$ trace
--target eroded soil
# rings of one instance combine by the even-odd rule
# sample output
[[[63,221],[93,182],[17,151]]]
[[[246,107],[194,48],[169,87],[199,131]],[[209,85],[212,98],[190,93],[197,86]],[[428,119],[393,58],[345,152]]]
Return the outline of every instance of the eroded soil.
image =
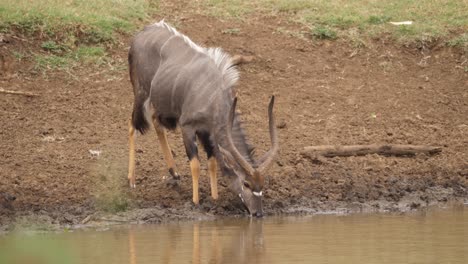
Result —
[[[466,57],[460,50],[447,48],[441,42],[419,47],[403,47],[384,38],[371,40],[365,47],[356,47],[348,42],[301,39],[284,32],[301,29],[281,16],[261,16],[247,20],[223,20],[181,11],[174,7],[173,13],[165,16],[167,22],[175,21],[178,29],[205,46],[220,46],[230,53],[254,56],[253,62],[240,65],[241,79],[238,86],[239,104],[250,140],[256,145],[260,155],[269,146],[266,110],[270,95],[277,95],[276,110],[281,150],[276,162],[271,169],[265,193],[266,213],[313,212],[348,210],[408,210],[455,200],[467,200],[468,173],[468,78]],[[126,67],[126,52],[130,37],[125,37],[120,48],[112,50],[115,67],[109,65],[82,67],[72,71],[50,71],[45,74],[33,72],[31,61],[14,59],[1,70],[0,88],[33,92],[39,95],[34,97],[0,94],[0,168],[0,219],[3,227],[22,217],[33,215],[55,224],[77,224],[90,215],[97,219],[98,201],[110,182],[115,182],[124,197],[128,197],[130,212],[118,214],[124,219],[155,222],[173,219],[190,219],[244,214],[241,203],[226,187],[226,182],[220,177],[220,200],[210,199],[206,163],[202,164],[201,191],[201,207],[195,208],[191,203],[191,180],[180,134],[170,134],[170,143],[175,153],[179,172],[183,175],[179,187],[168,187],[164,179],[167,173],[154,131],[137,139],[137,189],[127,189],[127,123],[131,113],[133,96]],[[341,158],[318,158],[300,155],[301,148],[312,145],[348,145],[373,144],[417,144],[443,146],[443,152],[434,156],[390,157],[375,155]],[[8,43],[1,43],[1,53],[11,59],[14,51],[33,49],[41,44],[19,38],[10,38]],[[90,150],[101,151],[99,156],[91,154]]]

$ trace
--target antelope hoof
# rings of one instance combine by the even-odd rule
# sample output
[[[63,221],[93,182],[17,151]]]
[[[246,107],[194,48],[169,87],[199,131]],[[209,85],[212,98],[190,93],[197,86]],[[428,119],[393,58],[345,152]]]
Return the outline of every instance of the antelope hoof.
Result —
[[[171,168],[169,171],[170,176],[169,177],[165,177],[167,186],[172,187],[178,187],[179,185],[180,177],[178,173],[174,171],[175,170]]]
[[[193,198],[192,200],[195,206],[199,206],[199,192],[198,188],[195,188],[193,194]]]
[[[175,170],[171,168],[170,167],[169,172],[172,177],[172,179],[176,180],[180,180],[180,177],[178,173],[174,171]]]
[[[166,186],[174,188],[179,187],[179,184],[180,178],[179,174],[175,172],[171,169],[169,170],[170,176],[168,177],[163,177],[163,178],[166,182]]]
[[[168,187],[172,187],[174,188],[179,187],[179,181],[178,179],[170,178],[166,180],[166,184]]]
[[[130,188],[136,188],[136,184],[134,179],[129,179],[129,184]]]

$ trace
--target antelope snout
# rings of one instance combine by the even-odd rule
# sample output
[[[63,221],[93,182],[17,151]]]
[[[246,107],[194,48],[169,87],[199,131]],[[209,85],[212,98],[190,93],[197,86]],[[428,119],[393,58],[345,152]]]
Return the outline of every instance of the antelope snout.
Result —
[[[259,196],[254,195],[252,198],[251,203],[252,201],[252,206],[251,215],[254,217],[260,218],[263,217],[263,213],[262,198],[263,197]]]
[[[263,216],[263,212],[262,211],[259,211],[255,212],[252,216],[259,218],[262,218]]]

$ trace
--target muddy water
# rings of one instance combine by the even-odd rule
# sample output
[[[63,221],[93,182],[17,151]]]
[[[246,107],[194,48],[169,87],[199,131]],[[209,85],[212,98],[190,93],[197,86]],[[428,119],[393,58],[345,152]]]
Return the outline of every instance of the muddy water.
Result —
[[[414,213],[401,215],[385,214],[325,215],[298,217],[272,217],[261,220],[251,219],[241,219],[206,222],[118,227],[99,231],[79,231],[49,235],[18,236],[0,238],[0,247],[7,245],[8,258],[27,259],[16,263],[40,263],[26,261],[39,258],[49,259],[45,263],[54,263],[54,257],[60,256],[56,263],[65,263],[69,260],[74,261],[68,263],[124,263],[128,264],[141,263],[468,263],[468,207],[453,209]]]

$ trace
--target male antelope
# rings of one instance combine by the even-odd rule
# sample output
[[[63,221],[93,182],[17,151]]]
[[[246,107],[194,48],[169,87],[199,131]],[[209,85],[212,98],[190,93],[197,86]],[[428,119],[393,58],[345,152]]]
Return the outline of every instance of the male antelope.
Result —
[[[155,128],[170,175],[175,179],[179,178],[175,168],[175,164],[170,147],[167,142],[166,129],[172,130],[180,126],[187,155],[189,159],[193,184],[193,203],[199,204],[198,186],[200,167],[196,139],[200,141],[208,156],[208,172],[211,183],[211,195],[214,200],[218,198],[216,173],[218,164],[223,175],[227,176],[231,188],[242,200],[251,214],[257,216],[262,216],[262,191],[264,184],[264,172],[271,163],[278,149],[277,135],[273,113],[274,96],[269,103],[269,126],[272,148],[256,162],[253,156],[253,148],[248,144],[235,110],[237,100],[234,96],[234,86],[238,79],[238,73],[230,57],[219,48],[204,48],[196,44],[163,21],[146,27],[135,36],[129,51],[129,70],[135,98],[132,116],[129,126],[129,171],[128,178],[131,187],[135,187],[135,129],[144,135],[152,121]]]

